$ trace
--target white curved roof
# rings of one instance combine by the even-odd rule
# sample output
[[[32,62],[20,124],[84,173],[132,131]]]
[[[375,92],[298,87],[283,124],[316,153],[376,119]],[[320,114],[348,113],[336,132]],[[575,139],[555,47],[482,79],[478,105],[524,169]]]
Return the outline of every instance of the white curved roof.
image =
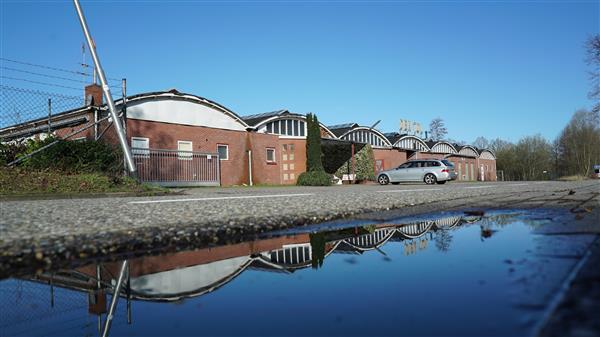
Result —
[[[127,118],[184,125],[199,126],[229,130],[244,131],[249,127],[237,114],[217,103],[199,96],[181,93],[173,90],[171,91],[140,94],[133,96],[127,98]],[[115,102],[118,106],[122,103],[122,99]]]
[[[210,291],[236,276],[247,267],[252,260],[249,256],[243,256],[209,263],[198,265],[140,276],[131,278],[131,289],[135,297],[140,298],[154,298],[166,300],[172,300],[187,296],[199,294]]]
[[[405,135],[401,137],[392,145],[395,147],[397,147],[405,149],[413,149],[423,151],[428,151],[430,150],[427,144],[420,138],[415,136],[409,135]],[[416,148],[412,146],[408,146],[411,145],[416,143]]]
[[[382,146],[386,146],[391,147],[392,145],[389,141],[385,135],[376,129],[371,128],[362,126],[358,126],[346,132],[339,136],[339,139],[345,139],[345,137],[349,136],[355,132],[364,131],[374,134],[375,136],[379,138],[384,145]],[[374,144],[373,144],[369,142],[370,144],[374,146],[379,146]]]

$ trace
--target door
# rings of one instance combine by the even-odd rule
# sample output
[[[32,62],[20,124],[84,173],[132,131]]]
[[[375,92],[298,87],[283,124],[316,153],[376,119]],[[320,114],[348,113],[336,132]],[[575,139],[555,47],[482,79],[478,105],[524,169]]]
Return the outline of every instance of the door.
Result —
[[[407,180],[414,181],[421,181],[423,178],[425,168],[422,166],[424,166],[424,162],[419,161],[415,161],[414,163],[413,161],[411,166],[407,171]]]
[[[383,159],[379,159],[375,161],[375,174],[377,175],[384,170],[384,161]]]
[[[390,171],[390,176],[391,180],[395,182],[398,181],[404,181],[408,180],[408,176],[410,168],[411,167],[413,163],[404,163],[394,170]]]

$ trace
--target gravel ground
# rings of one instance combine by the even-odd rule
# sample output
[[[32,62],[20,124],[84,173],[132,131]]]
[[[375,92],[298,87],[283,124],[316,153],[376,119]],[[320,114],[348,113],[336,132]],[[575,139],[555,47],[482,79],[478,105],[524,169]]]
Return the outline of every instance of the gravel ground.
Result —
[[[599,206],[600,181],[571,182],[453,183],[444,185],[428,186],[421,184],[380,186],[376,185],[363,185],[324,187],[218,188],[201,188],[185,190],[185,195],[137,198],[114,198],[20,201],[6,201],[1,203],[0,238],[0,277],[8,270],[21,267],[47,268],[61,261],[91,258],[118,254],[141,253],[160,248],[178,250],[200,245],[232,243],[251,238],[260,232],[351,217],[374,219],[385,217],[394,217],[453,209],[486,208],[558,207],[571,209],[574,217],[597,216],[597,212],[589,212]]]

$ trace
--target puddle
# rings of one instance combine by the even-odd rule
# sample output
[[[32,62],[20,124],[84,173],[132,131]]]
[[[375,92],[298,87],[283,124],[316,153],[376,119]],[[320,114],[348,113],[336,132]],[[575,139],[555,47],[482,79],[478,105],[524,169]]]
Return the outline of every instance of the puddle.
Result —
[[[340,223],[299,228],[273,233],[255,241],[163,255],[142,257],[128,260],[124,270],[122,262],[98,263],[72,269],[64,269],[0,281],[0,335],[100,336],[107,318],[114,289],[122,285],[108,335],[189,335],[224,336],[339,335],[530,335],[546,307],[591,240],[589,236],[536,235],[534,230],[552,221],[552,217],[529,212],[500,212],[483,215],[445,214],[436,218],[415,218],[383,223]]]

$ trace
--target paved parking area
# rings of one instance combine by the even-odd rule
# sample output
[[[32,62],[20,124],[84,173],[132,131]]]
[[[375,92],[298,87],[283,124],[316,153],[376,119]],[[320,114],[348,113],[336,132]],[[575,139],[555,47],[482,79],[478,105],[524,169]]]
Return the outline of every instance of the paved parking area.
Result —
[[[320,187],[250,187],[228,188],[198,188],[186,190],[184,195],[136,198],[116,198],[13,201],[2,202],[0,213],[0,264],[5,261],[15,262],[15,257],[19,257],[25,263],[32,258],[49,263],[58,255],[63,256],[76,253],[82,257],[102,255],[117,251],[146,250],[161,246],[231,242],[245,236],[270,230],[351,217],[356,218],[366,217],[373,219],[465,208],[565,207],[585,209],[579,216],[584,216],[599,205],[600,181],[578,182],[555,182],[453,183],[429,186],[421,184],[393,185],[363,185]]]

